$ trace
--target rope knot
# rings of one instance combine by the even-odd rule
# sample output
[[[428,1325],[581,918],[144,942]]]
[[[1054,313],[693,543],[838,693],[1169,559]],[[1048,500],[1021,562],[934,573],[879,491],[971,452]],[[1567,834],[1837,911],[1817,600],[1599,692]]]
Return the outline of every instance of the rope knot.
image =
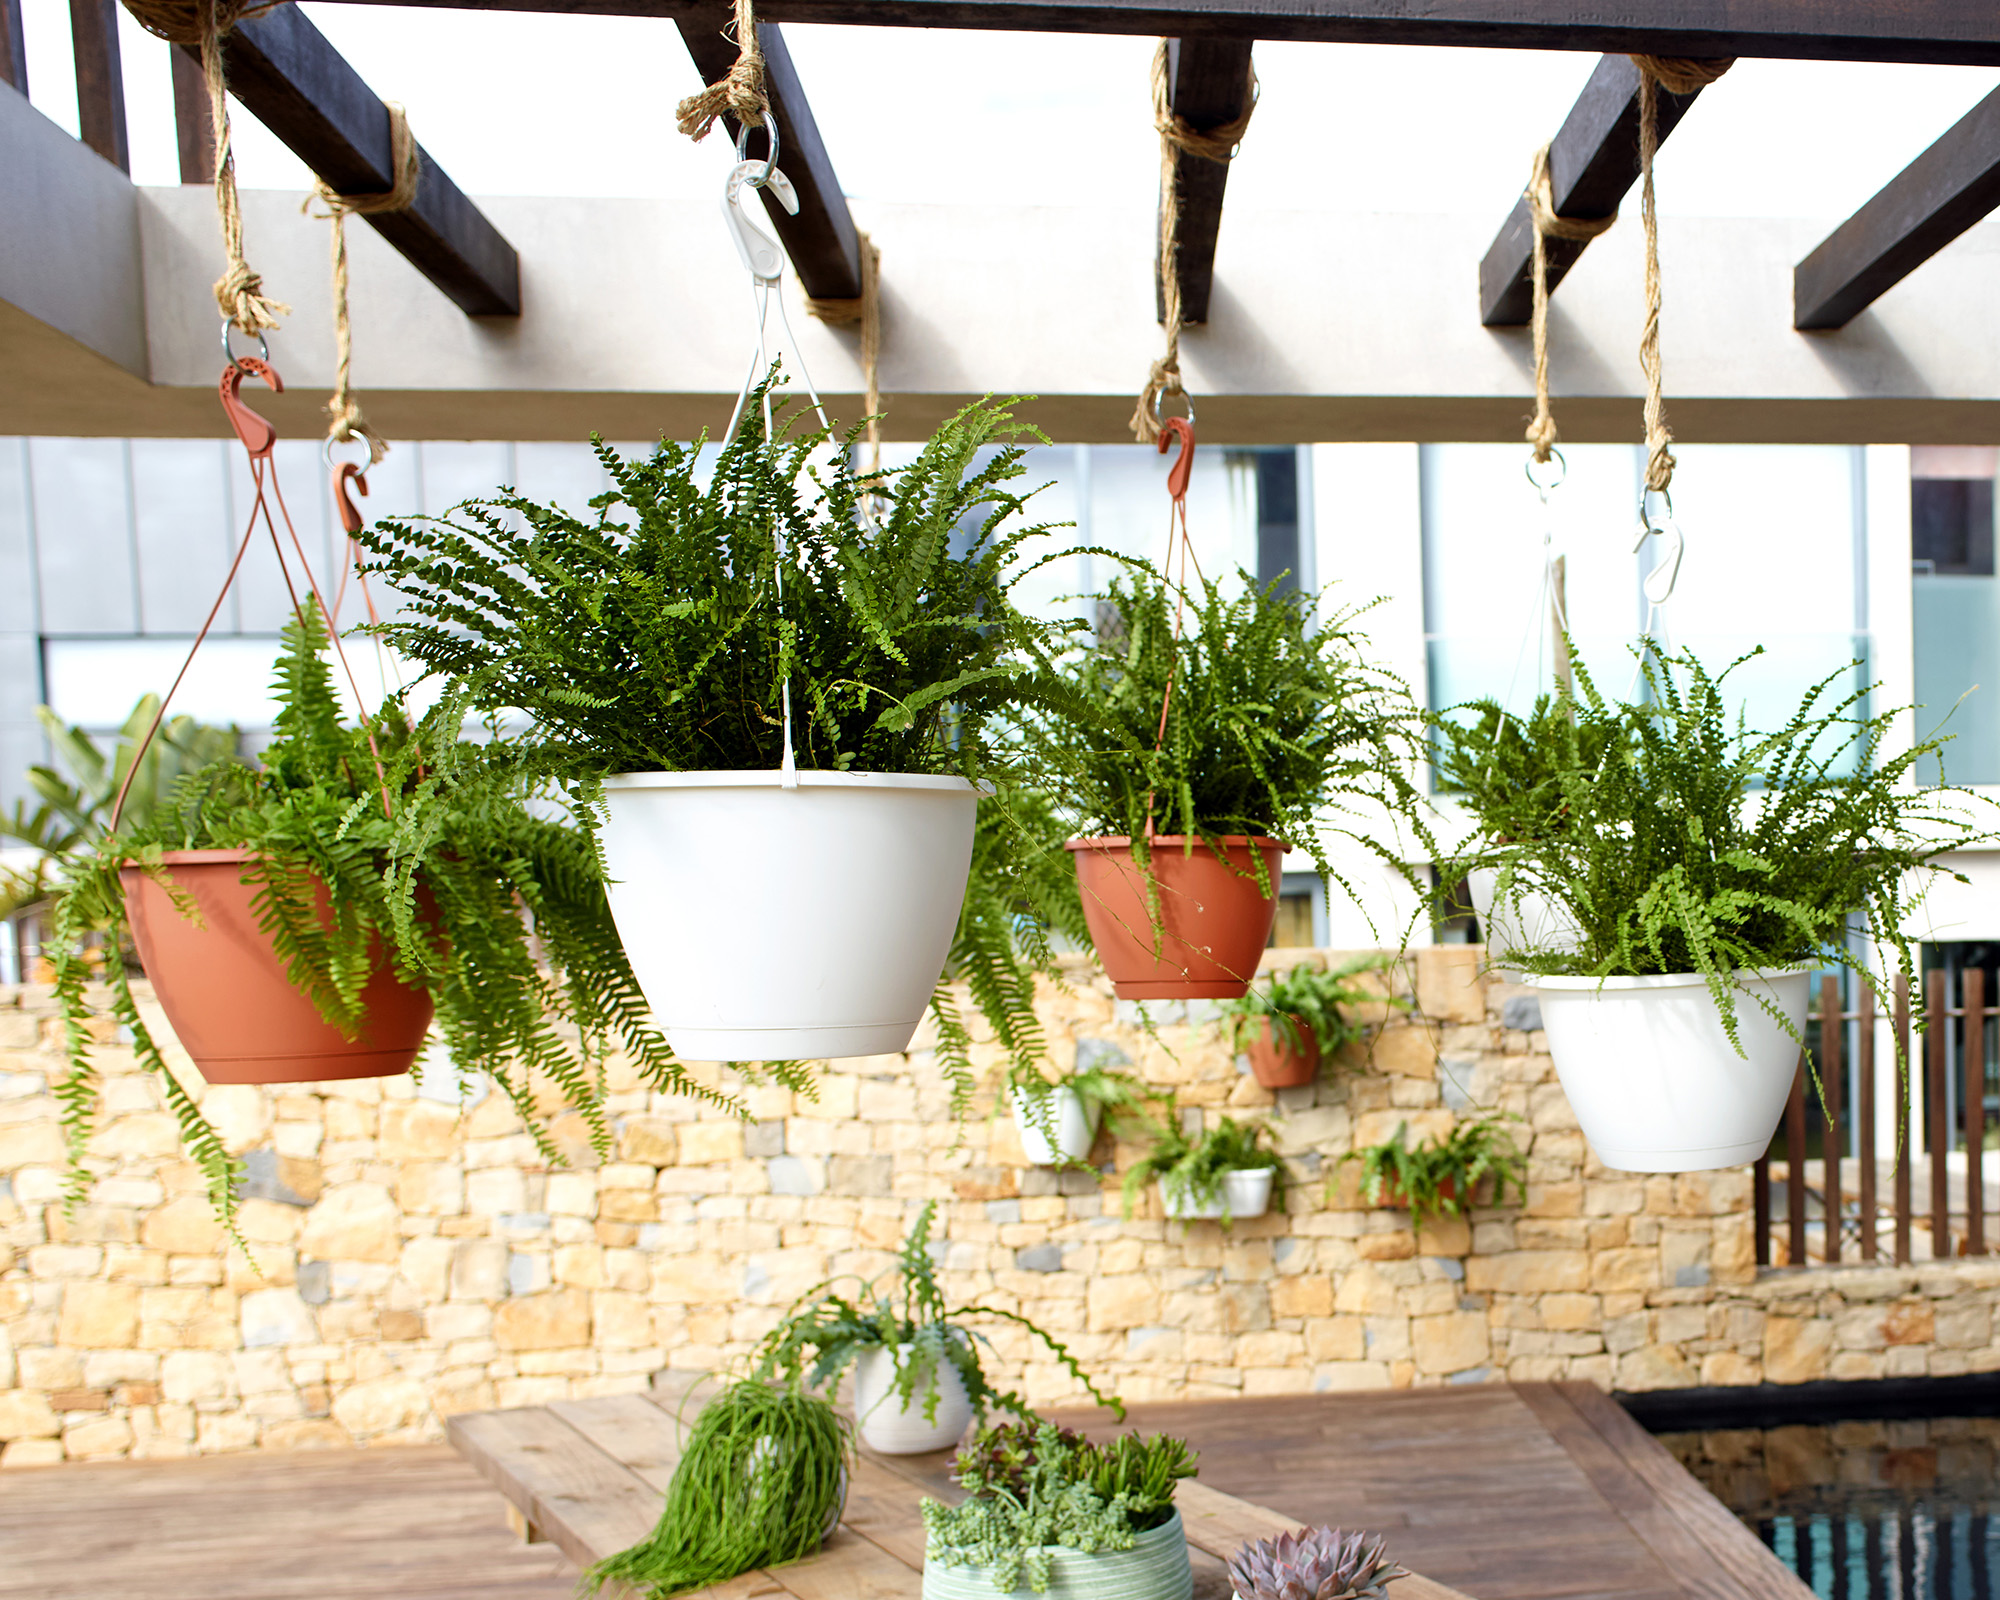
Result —
[[[260,275],[250,268],[238,252],[214,287],[215,298],[222,315],[248,336],[279,328],[281,317],[290,313],[291,307],[265,296]]]
[[[1155,127],[1165,145],[1173,150],[1223,164],[1233,159],[1255,112],[1261,88],[1253,64],[1247,71],[1244,109],[1236,118],[1207,130],[1197,130],[1171,108],[1170,62],[1168,41],[1162,39],[1150,69]]]
[[[1152,363],[1146,383],[1139,395],[1129,426],[1140,443],[1154,443],[1162,430],[1157,412],[1168,395],[1186,395],[1175,349]]]
[[[760,124],[769,107],[764,84],[764,61],[758,41],[752,0],[735,0],[734,32],[739,46],[738,58],[721,80],[682,100],[677,107],[678,131],[698,141],[706,137],[718,118],[727,113],[747,128]]]
[[[1735,58],[1701,59],[1633,54],[1629,58],[1640,73],[1671,93],[1682,96],[1692,95],[1714,83],[1733,66]]]

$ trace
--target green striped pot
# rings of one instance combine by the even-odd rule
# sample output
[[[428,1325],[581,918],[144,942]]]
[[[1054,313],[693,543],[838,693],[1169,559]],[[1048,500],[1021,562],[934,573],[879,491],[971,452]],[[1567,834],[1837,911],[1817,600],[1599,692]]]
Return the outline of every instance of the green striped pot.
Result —
[[[1192,1600],[1192,1577],[1183,1525],[1177,1511],[1166,1524],[1140,1535],[1132,1549],[1088,1554],[1058,1547],[1052,1551],[1051,1582],[1045,1597],[1033,1596],[1025,1586],[1016,1593],[1034,1600]],[[922,1600],[994,1600],[1002,1594],[983,1567],[946,1565],[927,1559],[923,1571]]]

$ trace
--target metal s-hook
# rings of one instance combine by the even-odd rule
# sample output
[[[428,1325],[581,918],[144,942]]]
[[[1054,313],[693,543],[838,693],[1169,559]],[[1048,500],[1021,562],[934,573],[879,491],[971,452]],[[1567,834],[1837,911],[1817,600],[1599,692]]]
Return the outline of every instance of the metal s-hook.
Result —
[[[1176,501],[1183,501],[1189,491],[1195,447],[1195,436],[1190,417],[1175,417],[1162,420],[1156,442],[1158,453],[1167,454],[1178,441],[1179,453],[1169,471],[1167,485],[1171,497]]]
[[[220,402],[246,452],[253,461],[270,459],[277,439],[276,429],[269,421],[249,408],[240,398],[240,388],[246,376],[259,378],[275,393],[282,393],[284,386],[278,373],[263,359],[245,356],[233,358],[221,375],[218,387]]]

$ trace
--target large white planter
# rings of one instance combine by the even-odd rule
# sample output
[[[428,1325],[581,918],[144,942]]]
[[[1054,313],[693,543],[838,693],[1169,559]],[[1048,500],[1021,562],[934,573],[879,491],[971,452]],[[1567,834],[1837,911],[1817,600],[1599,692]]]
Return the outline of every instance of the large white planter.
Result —
[[[1050,1549],[1050,1587],[1038,1600],[1191,1600],[1192,1576],[1184,1527],[1176,1510],[1167,1522],[1138,1536],[1132,1549],[1088,1554],[1058,1546]],[[1006,1592],[999,1589],[985,1567],[948,1566],[927,1556],[923,1569],[922,1600],[995,1600]],[[1028,1595],[1025,1578],[1018,1595]]]
[[[973,1419],[973,1409],[957,1367],[941,1359],[935,1370],[938,1402],[934,1421],[926,1420],[924,1407],[928,1382],[921,1380],[908,1408],[895,1391],[895,1360],[887,1348],[877,1347],[861,1352],[854,1365],[854,1405],[862,1441],[881,1454],[918,1454],[955,1447]],[[913,1346],[900,1345],[897,1357],[907,1362]]]
[[[1264,1215],[1269,1207],[1274,1175],[1272,1167],[1231,1170],[1224,1174],[1221,1189],[1213,1198],[1205,1201],[1189,1195],[1176,1195],[1161,1187],[1162,1200],[1168,1217],[1177,1220],[1240,1220]]]
[[[1467,886],[1488,954],[1491,974],[1505,982],[1537,982],[1535,977],[1503,964],[1499,958],[1508,949],[1572,950],[1581,942],[1581,934],[1570,914],[1561,904],[1539,894],[1521,893],[1516,903],[1496,904],[1497,870],[1480,868],[1468,874]]]
[[[1030,1096],[1020,1089],[1010,1090],[1010,1103],[1026,1159],[1033,1166],[1054,1166],[1087,1158],[1096,1136],[1099,1112],[1095,1105],[1087,1108],[1075,1091],[1066,1087],[1055,1087],[1047,1112],[1056,1136],[1054,1144],[1035,1121]]]
[[[1744,1054],[1730,1045],[1713,999],[1699,974],[1596,978],[1546,977],[1535,979],[1549,1048],[1564,1089],[1590,1146],[1605,1165],[1619,1170],[1673,1172],[1727,1167],[1752,1161],[1767,1148],[1787,1102],[1798,1064],[1801,1045],[1755,998],[1761,993],[1803,1035],[1811,974],[1799,970],[1738,973],[1737,1023]]]
[[[668,1043],[683,1058],[705,1060],[811,1059],[901,1052],[908,1046],[942,970],[965,893],[978,795],[961,777],[799,772],[797,788],[783,788],[777,771],[619,774],[605,779],[608,816],[603,833],[611,910],[633,969]]]

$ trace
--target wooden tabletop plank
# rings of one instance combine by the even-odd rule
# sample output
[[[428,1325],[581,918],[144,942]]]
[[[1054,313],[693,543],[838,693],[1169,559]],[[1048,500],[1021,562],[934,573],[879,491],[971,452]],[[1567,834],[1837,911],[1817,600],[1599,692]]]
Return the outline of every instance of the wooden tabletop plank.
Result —
[[[534,1527],[581,1568],[645,1539],[658,1520],[662,1497],[651,1485],[590,1442],[550,1410],[540,1407],[455,1415],[447,1420],[447,1435],[453,1445],[525,1514]]]
[[[1191,1546],[1227,1562],[1248,1543],[1300,1530],[1298,1520],[1223,1493],[1195,1480],[1178,1485],[1176,1499]],[[1413,1573],[1393,1584],[1395,1600],[1468,1600],[1460,1592]]]
[[[547,1409],[598,1448],[663,1495],[682,1454],[684,1424],[646,1395],[635,1394],[551,1403]]]
[[[879,1460],[863,1457],[856,1461],[851,1471],[843,1524],[908,1566],[920,1571],[924,1560],[926,1537],[920,1508],[921,1492],[908,1480],[888,1470]]]
[[[921,1573],[854,1530],[842,1526],[825,1542],[818,1554],[799,1563],[769,1569],[769,1576],[783,1585],[785,1591],[801,1600],[919,1600],[922,1590]]]

